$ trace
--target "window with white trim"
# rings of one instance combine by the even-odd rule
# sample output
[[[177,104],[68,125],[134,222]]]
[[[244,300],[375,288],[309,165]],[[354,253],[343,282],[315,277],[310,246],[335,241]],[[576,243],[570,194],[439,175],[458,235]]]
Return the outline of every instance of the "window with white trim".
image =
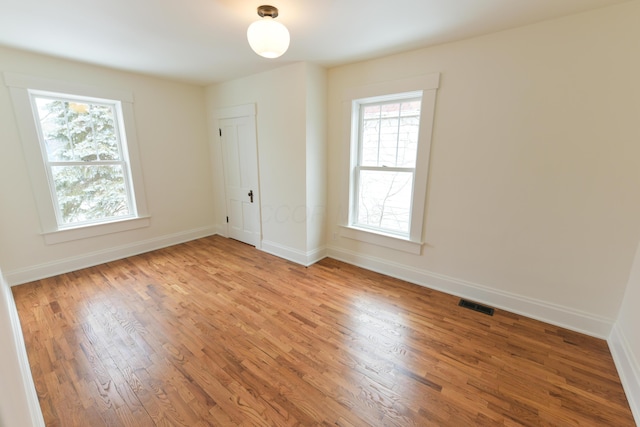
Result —
[[[374,231],[396,235],[405,238],[409,237],[417,155],[420,118],[421,92],[395,95],[390,97],[354,101],[354,121],[357,128],[357,153],[353,168],[352,203],[352,225]]]
[[[130,171],[127,156],[126,134],[121,126],[123,120],[120,101],[81,97],[37,91],[29,91],[42,154],[59,229],[135,217],[137,213],[133,198],[133,190],[130,184]]]
[[[11,93],[16,118],[45,242],[52,244],[129,230],[148,226],[150,222],[147,212],[142,174],[139,160],[133,114],[133,94],[125,90],[82,85],[5,72],[3,78]]]
[[[421,252],[425,210],[431,137],[435,110],[436,91],[439,85],[439,73],[352,89],[350,95],[350,160],[349,183],[348,222],[342,229],[341,236],[416,254]]]

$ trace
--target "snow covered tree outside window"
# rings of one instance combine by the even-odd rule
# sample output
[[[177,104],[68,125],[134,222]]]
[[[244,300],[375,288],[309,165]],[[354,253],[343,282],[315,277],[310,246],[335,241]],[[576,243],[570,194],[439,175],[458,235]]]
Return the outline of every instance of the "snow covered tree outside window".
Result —
[[[410,231],[413,190],[418,146],[421,100],[418,96],[378,102],[365,102],[357,103],[358,111],[358,159],[354,169],[355,186],[351,190],[355,192],[352,198],[355,210],[352,220],[355,226],[408,237]]]
[[[121,120],[118,101],[85,99],[51,95],[41,95],[33,94],[32,100],[37,118],[36,123],[38,127],[43,157],[47,170],[59,227],[68,227],[114,220],[130,217],[136,213],[132,210],[129,169],[123,148],[124,143],[119,124]]]

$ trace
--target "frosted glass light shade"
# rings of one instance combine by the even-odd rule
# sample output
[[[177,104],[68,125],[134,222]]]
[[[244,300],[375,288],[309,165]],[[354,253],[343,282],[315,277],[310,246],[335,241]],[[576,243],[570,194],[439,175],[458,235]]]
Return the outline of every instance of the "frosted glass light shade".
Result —
[[[254,22],[248,27],[247,34],[248,41],[252,49],[259,55],[268,58],[276,58],[285,53],[289,46],[290,40],[290,36],[286,27],[282,24],[273,20],[273,18],[266,16],[260,20]]]

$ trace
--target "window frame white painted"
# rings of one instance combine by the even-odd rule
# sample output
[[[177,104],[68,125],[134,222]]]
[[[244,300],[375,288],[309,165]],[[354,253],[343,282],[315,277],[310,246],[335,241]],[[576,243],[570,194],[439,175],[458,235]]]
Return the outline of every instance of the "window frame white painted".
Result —
[[[344,103],[347,134],[346,138],[350,147],[349,156],[348,187],[345,220],[340,229],[341,236],[375,245],[415,254],[420,254],[423,246],[423,237],[431,144],[435,111],[436,92],[439,87],[440,73],[430,74],[353,88],[345,93]],[[420,93],[422,97],[418,146],[412,201],[410,230],[408,236],[402,236],[377,230],[357,226],[354,221],[356,212],[354,207],[357,202],[355,198],[357,182],[356,167],[359,154],[359,118],[358,105],[371,100],[400,99],[406,95]]]
[[[121,220],[137,218],[137,207],[134,201],[135,197],[131,182],[131,174],[126,133],[123,124],[124,119],[122,112],[121,101],[101,98],[87,97],[35,90],[28,90],[38,133],[42,156],[46,172],[59,230],[74,228],[97,224],[101,224]],[[49,159],[45,143],[45,138],[42,132],[42,126],[37,124],[41,119],[38,114],[37,99],[48,99],[58,101],[66,101],[108,106],[113,114],[113,120],[115,127],[114,135],[120,157],[116,160],[102,161],[98,159],[86,161],[56,161]],[[63,218],[53,170],[55,166],[78,167],[93,167],[99,165],[116,165],[122,168],[123,173],[125,196],[128,214],[116,217],[103,218],[69,223],[65,223]]]
[[[9,89],[13,102],[16,120],[18,127],[40,221],[42,235],[46,244],[53,244],[103,235],[150,226],[150,219],[147,209],[143,178],[138,151],[133,106],[134,96],[130,91],[111,88],[98,87],[11,73],[4,73],[5,84]],[[42,154],[36,115],[32,108],[31,92],[47,93],[87,99],[110,100],[120,103],[122,115],[121,131],[126,135],[126,154],[130,171],[131,201],[135,215],[106,221],[72,226],[59,226],[45,162]]]
[[[374,233],[395,236],[400,238],[409,239],[410,229],[407,233],[397,232],[378,227],[362,224],[357,220],[360,216],[359,201],[362,193],[360,183],[362,171],[383,172],[403,172],[411,174],[412,197],[409,208],[411,218],[413,211],[413,202],[414,198],[413,191],[415,184],[417,165],[419,159],[416,156],[416,164],[412,167],[401,167],[371,166],[363,165],[363,129],[364,123],[363,107],[368,107],[374,105],[394,104],[412,100],[418,100],[422,103],[422,91],[415,91],[406,93],[392,94],[384,96],[352,100],[352,135],[351,139],[352,149],[351,161],[352,167],[352,172],[350,186],[350,207],[349,224],[355,228],[367,230]]]

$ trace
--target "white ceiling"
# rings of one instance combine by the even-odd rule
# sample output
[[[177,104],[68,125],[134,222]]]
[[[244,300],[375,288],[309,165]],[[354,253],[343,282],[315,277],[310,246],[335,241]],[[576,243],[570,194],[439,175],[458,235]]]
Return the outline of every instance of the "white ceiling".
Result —
[[[0,44],[8,46],[106,66],[203,84],[223,81],[300,61],[307,61],[332,66],[493,32],[619,3],[627,0],[264,0],[0,0]],[[269,60],[259,57],[250,48],[246,40],[246,29],[251,22],[258,19],[256,8],[262,4],[272,4],[279,9],[279,21],[287,26],[291,35],[291,47],[281,58]]]

